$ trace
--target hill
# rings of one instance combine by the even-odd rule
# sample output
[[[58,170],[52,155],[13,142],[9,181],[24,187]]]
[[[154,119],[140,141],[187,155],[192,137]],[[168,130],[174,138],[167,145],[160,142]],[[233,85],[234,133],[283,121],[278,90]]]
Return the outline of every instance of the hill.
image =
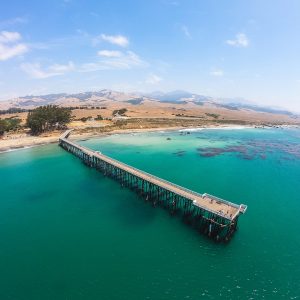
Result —
[[[0,101],[0,110],[30,110],[39,106],[53,104],[64,107],[72,107],[76,118],[89,117],[95,117],[100,114],[106,118],[111,118],[114,111],[126,108],[126,116],[130,118],[197,118],[207,120],[222,121],[220,120],[248,123],[298,124],[300,120],[299,116],[293,113],[283,109],[278,109],[256,105],[242,99],[216,99],[212,97],[200,95],[184,91],[175,91],[167,93],[162,92],[144,93],[127,93],[105,89],[95,92],[86,92],[74,94],[61,93],[36,96],[30,96],[20,97],[5,101]]]

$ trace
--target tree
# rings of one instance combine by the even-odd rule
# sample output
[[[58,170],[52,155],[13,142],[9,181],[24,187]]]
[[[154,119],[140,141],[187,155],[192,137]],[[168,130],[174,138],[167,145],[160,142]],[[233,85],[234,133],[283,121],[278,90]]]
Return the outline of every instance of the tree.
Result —
[[[2,136],[5,132],[7,129],[7,122],[5,120],[1,119],[0,120],[0,136]]]
[[[8,122],[8,130],[17,130],[19,128],[22,121],[20,118],[14,117],[12,117],[5,120],[9,121]]]
[[[71,121],[71,110],[67,108],[64,108],[52,105],[45,106],[39,107],[30,112],[27,117],[27,125],[31,130],[32,134],[37,135],[43,132],[52,130],[62,128]]]
[[[127,111],[127,109],[125,108],[121,108],[123,109],[118,109],[113,111],[112,115],[114,116],[118,114],[119,115],[124,116]]]
[[[80,120],[83,122],[87,122],[88,118],[89,117],[82,117]]]
[[[10,131],[11,130],[15,130],[19,128],[20,127],[21,119],[13,117],[9,118],[3,119],[0,119],[0,136],[1,136],[6,132]]]

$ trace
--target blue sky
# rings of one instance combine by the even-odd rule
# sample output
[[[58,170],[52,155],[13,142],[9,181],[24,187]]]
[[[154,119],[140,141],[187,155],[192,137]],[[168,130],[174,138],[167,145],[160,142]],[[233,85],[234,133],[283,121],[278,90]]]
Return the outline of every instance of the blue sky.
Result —
[[[5,1],[1,2],[0,19],[0,99],[6,99],[21,95],[87,91],[108,88],[123,91],[167,91],[181,89],[216,97],[242,97],[260,104],[285,107],[300,112],[300,0],[251,0],[246,1],[196,0],[126,0],[121,1],[105,0],[91,1],[87,0],[15,1]]]

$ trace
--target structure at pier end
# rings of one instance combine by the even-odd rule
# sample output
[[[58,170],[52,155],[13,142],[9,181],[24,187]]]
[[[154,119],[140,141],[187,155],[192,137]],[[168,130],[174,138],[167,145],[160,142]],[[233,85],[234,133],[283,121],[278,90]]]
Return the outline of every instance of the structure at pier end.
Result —
[[[59,139],[59,145],[64,149],[81,159],[87,166],[94,168],[100,171],[105,175],[119,181],[122,187],[127,187],[133,190],[137,193],[146,201],[151,203],[154,207],[159,206],[168,209],[172,215],[181,215],[185,222],[192,225],[200,232],[217,241],[229,241],[236,230],[239,216],[247,211],[247,206],[243,204],[238,205],[220,198],[207,194],[201,194],[175,184],[118,161],[103,154],[82,146],[72,141],[68,140],[71,130],[67,130]]]

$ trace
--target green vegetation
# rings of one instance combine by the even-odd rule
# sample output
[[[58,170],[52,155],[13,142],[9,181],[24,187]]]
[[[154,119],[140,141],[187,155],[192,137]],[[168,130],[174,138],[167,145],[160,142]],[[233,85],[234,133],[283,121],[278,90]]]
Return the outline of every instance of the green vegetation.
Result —
[[[92,116],[87,116],[89,117],[83,117],[79,119],[79,120],[83,122],[87,122],[88,120],[92,120]]]
[[[125,101],[128,103],[135,105],[141,104],[142,103],[144,99],[142,98],[134,98],[136,99],[132,99]]]
[[[79,109],[93,110],[98,109],[107,109],[107,107],[103,106],[75,106],[75,107],[73,106],[71,107],[67,107],[72,110]]]
[[[127,109],[125,108],[121,108],[123,109],[114,110],[112,114],[114,116],[117,114],[121,115],[119,116],[124,116],[127,111]]]
[[[217,119],[220,115],[219,114],[209,113],[204,113],[209,117],[211,117]]]
[[[14,117],[10,117],[12,118],[0,119],[0,136],[1,136],[6,132],[10,131],[11,130],[15,130],[19,128],[21,123],[21,119]]]
[[[56,129],[64,128],[66,124],[71,121],[71,110],[67,108],[64,108],[52,105],[45,106],[39,107],[30,112],[29,113],[27,119],[27,125],[31,130],[32,134],[37,135],[41,133],[46,131],[50,131]]]
[[[6,110],[0,110],[0,115],[7,114],[12,114],[26,112],[30,111],[30,110],[18,108],[13,107],[11,108],[10,108]]]
[[[86,117],[81,117],[83,118],[78,119],[83,122],[87,122],[88,118]]]
[[[188,115],[186,114],[171,114],[176,116],[179,117],[195,118],[203,118],[203,116]]]
[[[97,121],[103,120],[103,117],[100,115],[96,115],[98,116],[94,119]]]

